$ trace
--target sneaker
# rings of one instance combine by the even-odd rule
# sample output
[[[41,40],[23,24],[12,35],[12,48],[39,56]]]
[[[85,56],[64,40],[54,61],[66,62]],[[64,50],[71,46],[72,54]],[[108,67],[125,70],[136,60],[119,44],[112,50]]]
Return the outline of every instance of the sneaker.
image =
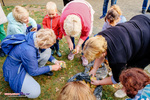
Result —
[[[74,55],[76,55],[70,52],[69,56],[68,54],[68,59],[71,60],[75,59],[74,58]]]
[[[55,51],[56,50],[51,50],[51,55],[53,55]]]
[[[82,58],[82,64],[83,66],[87,66],[88,64],[88,60],[84,57],[82,55],[81,60]]]
[[[142,14],[145,14],[146,13],[145,9],[142,9]]]
[[[102,15],[101,17],[100,15],[100,19],[104,18],[105,16],[106,15]]]
[[[56,52],[58,57],[61,57],[62,56],[60,52],[58,51]]]
[[[118,90],[114,93],[115,97],[120,98],[125,98],[123,97],[127,96],[125,92],[121,89]]]

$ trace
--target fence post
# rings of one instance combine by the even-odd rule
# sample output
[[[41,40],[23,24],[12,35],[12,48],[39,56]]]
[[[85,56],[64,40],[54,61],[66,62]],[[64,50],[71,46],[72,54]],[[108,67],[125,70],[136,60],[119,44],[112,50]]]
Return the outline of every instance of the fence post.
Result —
[[[2,0],[3,6],[5,6],[4,1]]]

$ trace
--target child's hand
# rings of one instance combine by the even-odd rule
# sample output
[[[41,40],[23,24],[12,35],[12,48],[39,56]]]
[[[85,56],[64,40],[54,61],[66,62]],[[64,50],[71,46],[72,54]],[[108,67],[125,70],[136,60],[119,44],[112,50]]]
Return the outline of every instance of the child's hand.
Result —
[[[68,44],[70,50],[74,49],[73,48],[73,44],[74,43],[70,42]]]
[[[33,31],[37,31],[37,28],[35,27],[30,30],[32,32]]]
[[[63,61],[58,61],[58,59],[55,63],[57,65],[61,65],[59,64],[63,62],[64,63],[66,62]]]
[[[96,70],[93,68],[89,73],[90,76],[91,74],[93,78],[96,74]]]
[[[76,54],[79,53],[80,48],[81,47],[77,45],[76,48]]]
[[[61,66],[59,65],[51,65],[52,67],[52,71],[57,71],[61,69]]]

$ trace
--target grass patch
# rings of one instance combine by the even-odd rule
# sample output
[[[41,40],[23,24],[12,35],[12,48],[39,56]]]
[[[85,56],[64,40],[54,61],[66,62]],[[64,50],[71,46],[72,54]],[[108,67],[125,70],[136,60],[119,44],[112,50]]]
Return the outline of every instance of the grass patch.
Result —
[[[80,56],[81,58],[81,54],[79,54],[75,55],[75,57],[73,61],[69,61],[67,58],[69,51],[67,43],[64,37],[59,43],[60,43],[60,52],[62,53],[62,57],[60,57],[60,58],[55,55],[54,56],[56,59],[65,61],[67,66],[67,69],[63,69],[60,71],[54,72],[54,75],[52,76],[48,76],[42,75],[34,77],[35,80],[40,84],[41,88],[41,95],[37,98],[35,99],[40,100],[56,100],[57,97],[61,89],[66,83],[69,78],[78,73],[84,71],[84,67],[82,66]],[[4,95],[4,93],[13,93],[13,92],[10,88],[8,82],[5,82],[4,80],[2,68],[4,62],[6,58],[7,57],[0,57],[0,80],[1,78],[0,85],[0,100],[10,99],[12,100],[16,100],[16,99],[20,100],[29,99],[27,98],[11,98],[7,96]],[[27,8],[30,14],[30,17],[36,20],[36,22],[42,26],[42,22],[44,17],[46,14],[45,6],[33,5],[22,5],[26,8]],[[113,93],[117,90],[112,87],[113,86],[108,85],[107,86],[103,86],[103,94],[102,99],[105,100],[124,100],[122,99],[118,99],[114,97]],[[14,7],[15,6],[4,6],[3,9],[6,15],[11,12]],[[9,23],[5,23],[4,26],[6,33],[7,31],[7,24]],[[77,43],[77,39],[76,37],[76,41]]]

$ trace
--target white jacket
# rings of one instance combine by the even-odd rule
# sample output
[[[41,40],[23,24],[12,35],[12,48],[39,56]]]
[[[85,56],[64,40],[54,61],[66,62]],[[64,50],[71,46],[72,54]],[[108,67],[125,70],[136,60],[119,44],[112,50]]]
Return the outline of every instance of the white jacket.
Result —
[[[6,17],[4,12],[1,6],[1,2],[0,5],[0,25],[6,23],[7,21],[7,17]]]

